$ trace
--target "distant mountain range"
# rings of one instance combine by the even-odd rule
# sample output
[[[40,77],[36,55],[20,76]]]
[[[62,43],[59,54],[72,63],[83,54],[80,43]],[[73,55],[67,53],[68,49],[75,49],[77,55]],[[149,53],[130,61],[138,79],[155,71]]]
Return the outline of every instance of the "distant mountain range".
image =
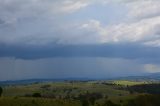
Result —
[[[119,80],[153,80],[157,81],[155,80],[160,81],[160,72],[156,73],[147,73],[143,75],[137,76],[131,76],[121,77],[113,78],[114,81],[114,79]]]
[[[98,80],[133,80],[140,81],[144,80],[147,81],[145,80],[150,81],[160,81],[160,72],[158,73],[146,73],[145,75],[137,76],[131,76],[123,77],[109,78],[110,79],[106,78],[107,79],[103,78],[97,78],[99,79],[95,78],[71,78],[55,79],[34,79],[18,80],[14,80],[4,81],[0,81],[0,86],[7,85],[19,85],[19,84],[23,85],[35,83],[46,82],[55,82],[60,81],[58,82],[63,81],[83,81]]]

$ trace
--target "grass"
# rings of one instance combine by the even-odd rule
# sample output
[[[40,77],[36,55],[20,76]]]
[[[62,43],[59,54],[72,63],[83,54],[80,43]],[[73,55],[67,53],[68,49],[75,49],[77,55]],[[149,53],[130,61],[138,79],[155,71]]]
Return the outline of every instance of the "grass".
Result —
[[[54,82],[36,83],[27,85],[23,85],[7,86],[3,88],[3,93],[1,98],[0,99],[0,106],[81,106],[81,105],[80,101],[71,99],[67,99],[63,98],[64,97],[68,95],[76,97],[81,94],[92,93],[99,93],[103,95],[104,96],[108,96],[108,99],[115,103],[120,103],[120,101],[125,101],[136,97],[140,94],[132,94],[132,95],[126,90],[121,90],[116,88],[128,85],[130,86],[131,85],[143,84],[146,82],[136,82],[132,81],[116,80],[108,83],[114,83],[113,85],[109,85],[98,82],[100,81],[81,82]],[[39,93],[42,95],[55,95],[55,98],[45,98],[43,97],[41,98],[25,97],[26,94],[32,95],[34,93]],[[101,99],[96,101],[100,104],[104,102],[105,101],[105,97]],[[56,98],[60,96],[62,97],[62,98]],[[118,86],[118,85],[122,85],[123,86]]]
[[[0,106],[81,106],[80,102],[79,101],[63,100],[57,99],[59,100],[55,99],[51,99],[37,98],[32,98],[16,97],[1,97],[0,100]]]
[[[120,94],[127,95],[130,93],[127,91],[115,89],[112,88],[114,87],[107,85],[99,84],[87,82],[77,82],[73,83],[63,82],[56,82],[54,83],[41,83],[29,85],[19,86],[13,86],[5,87],[4,89],[3,96],[23,96],[27,94],[33,94],[34,92],[38,92],[42,94],[48,94],[61,95],[65,95],[69,92],[72,95],[77,95],[82,94],[88,92],[97,92],[101,93],[105,95],[112,96],[118,96]],[[51,85],[46,89],[40,88],[45,85]],[[70,90],[72,91],[69,91]]]
[[[113,83],[118,85],[122,85],[126,86],[129,85],[127,86],[139,85],[144,84],[148,84],[150,82],[140,81],[134,81],[120,80],[116,80],[111,83]]]

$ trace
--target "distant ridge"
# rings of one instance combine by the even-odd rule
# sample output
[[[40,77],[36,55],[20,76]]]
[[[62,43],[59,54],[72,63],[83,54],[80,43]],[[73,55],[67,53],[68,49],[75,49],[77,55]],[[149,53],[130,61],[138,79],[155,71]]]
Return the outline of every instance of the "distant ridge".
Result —
[[[23,85],[35,83],[48,82],[54,82],[69,81],[87,81],[92,80],[94,79],[84,78],[61,78],[57,79],[59,78],[55,79],[45,79],[41,78],[43,79],[30,79],[18,80],[14,80],[0,81],[0,84],[1,86],[6,85]]]
[[[146,73],[145,75],[137,76],[129,76],[123,77],[107,78],[67,78],[51,79],[33,79],[17,80],[12,80],[4,81],[0,81],[0,86],[11,85],[19,85],[19,84],[23,85],[35,83],[46,82],[53,82],[68,81],[86,81],[101,80],[132,80],[141,81],[143,80],[154,81],[152,80],[156,81],[160,81],[160,72],[156,73]]]

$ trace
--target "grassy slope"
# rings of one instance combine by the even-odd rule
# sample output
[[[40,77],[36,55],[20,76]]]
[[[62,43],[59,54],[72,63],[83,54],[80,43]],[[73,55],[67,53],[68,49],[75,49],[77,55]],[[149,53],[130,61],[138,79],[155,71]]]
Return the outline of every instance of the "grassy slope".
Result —
[[[80,105],[79,101],[63,100],[57,99],[35,98],[28,98],[20,97],[28,94],[32,94],[36,92],[38,92],[42,94],[54,94],[56,97],[57,95],[66,96],[67,94],[69,89],[73,89],[71,90],[73,91],[69,92],[69,95],[77,96],[80,94],[82,94],[88,92],[96,92],[100,93],[104,95],[107,95],[109,100],[113,101],[115,103],[120,103],[120,100],[124,102],[129,99],[135,98],[135,97],[139,95],[140,94],[134,94],[130,95],[128,91],[115,89],[118,86],[114,85],[108,85],[102,84],[95,82],[76,82],[72,83],[66,82],[56,82],[52,83],[51,82],[47,83],[42,83],[26,85],[10,86],[4,88],[3,96],[4,97],[0,98],[0,106],[78,106]],[[112,83],[123,85],[132,85],[141,84],[145,82],[140,82],[122,81],[115,81]],[[50,85],[50,86],[47,90],[40,87],[44,86],[45,85]],[[104,100],[102,99],[101,99],[100,102]]]
[[[86,82],[82,83],[84,82],[69,83],[65,82],[59,82],[55,83],[43,83],[35,84],[24,86],[15,86],[5,87],[4,89],[3,96],[24,96],[26,94],[31,94],[35,92],[39,92],[43,94],[50,94],[61,95],[65,95],[67,92],[63,90],[73,89],[72,90],[70,93],[70,94],[75,95],[77,95],[81,93],[92,92],[97,92],[110,96],[118,96],[119,94],[128,95],[129,93],[128,91],[118,90],[115,89],[111,86],[100,84],[98,84]],[[47,85],[47,84],[52,86],[47,90],[45,90],[41,88],[42,86]]]
[[[1,97],[0,100],[0,106],[81,106],[80,102],[79,101],[75,101],[65,100],[66,101],[62,100],[50,99],[36,98],[32,98],[16,97]]]

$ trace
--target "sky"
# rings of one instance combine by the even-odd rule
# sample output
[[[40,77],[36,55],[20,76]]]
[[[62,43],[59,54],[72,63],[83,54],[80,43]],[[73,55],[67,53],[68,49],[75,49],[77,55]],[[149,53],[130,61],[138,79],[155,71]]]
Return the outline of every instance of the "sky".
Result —
[[[160,72],[160,0],[0,0],[0,80],[14,80],[38,78],[51,78],[55,79],[60,78],[108,78],[126,76],[142,75],[146,73],[151,73]]]

